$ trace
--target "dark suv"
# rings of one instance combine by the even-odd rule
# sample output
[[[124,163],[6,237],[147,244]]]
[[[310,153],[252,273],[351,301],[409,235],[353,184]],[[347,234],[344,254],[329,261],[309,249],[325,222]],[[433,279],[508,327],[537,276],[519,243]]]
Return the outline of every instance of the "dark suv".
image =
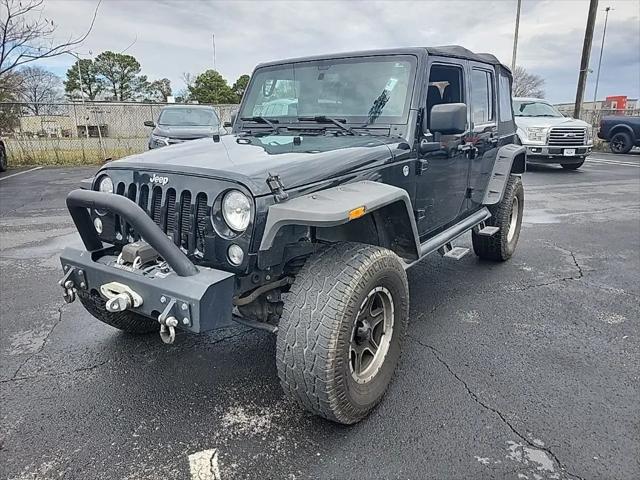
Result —
[[[177,105],[164,106],[159,115],[157,124],[151,121],[145,121],[143,125],[153,128],[150,136],[148,145],[149,149],[157,148],[215,135],[225,134],[226,130],[221,124],[217,113],[213,107],[204,105]]]
[[[256,67],[229,136],[214,136],[108,163],[97,173],[91,189],[71,191],[66,202],[87,250],[67,248],[60,257],[65,275],[60,283],[67,302],[77,297],[94,317],[125,332],[141,334],[159,329],[163,341],[173,342],[176,329],[199,333],[236,322],[277,333],[276,365],[283,389],[309,411],[339,423],[355,423],[367,415],[381,399],[395,370],[408,326],[409,298],[406,269],[434,251],[457,260],[469,250],[451,244],[465,232],[471,232],[474,251],[481,258],[502,262],[512,256],[518,242],[524,203],[521,175],[525,168],[525,148],[517,144],[511,100],[511,72],[493,56],[453,46],[344,53],[266,63]]]

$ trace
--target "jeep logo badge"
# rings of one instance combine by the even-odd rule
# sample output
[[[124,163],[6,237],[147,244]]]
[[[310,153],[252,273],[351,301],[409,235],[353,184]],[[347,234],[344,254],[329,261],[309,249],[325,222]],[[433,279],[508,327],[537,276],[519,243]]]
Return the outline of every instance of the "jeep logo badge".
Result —
[[[150,179],[150,183],[164,186],[165,185],[167,184],[169,180],[168,177],[158,176],[157,174],[153,174],[153,175]]]

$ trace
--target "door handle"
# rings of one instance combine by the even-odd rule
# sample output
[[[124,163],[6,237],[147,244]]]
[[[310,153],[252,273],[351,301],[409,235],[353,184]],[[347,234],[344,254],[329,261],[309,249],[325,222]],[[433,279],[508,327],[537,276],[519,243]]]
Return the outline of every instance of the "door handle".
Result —
[[[491,145],[496,146],[498,144],[499,140],[497,137],[491,137],[489,140],[489,142]]]

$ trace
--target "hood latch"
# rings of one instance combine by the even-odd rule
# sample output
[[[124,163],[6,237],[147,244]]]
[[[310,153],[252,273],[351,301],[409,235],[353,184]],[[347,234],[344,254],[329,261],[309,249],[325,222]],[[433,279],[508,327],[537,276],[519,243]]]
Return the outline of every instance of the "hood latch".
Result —
[[[289,197],[288,193],[284,190],[284,186],[280,179],[279,175],[273,175],[269,172],[269,177],[265,180],[275,198],[276,203],[287,201]]]

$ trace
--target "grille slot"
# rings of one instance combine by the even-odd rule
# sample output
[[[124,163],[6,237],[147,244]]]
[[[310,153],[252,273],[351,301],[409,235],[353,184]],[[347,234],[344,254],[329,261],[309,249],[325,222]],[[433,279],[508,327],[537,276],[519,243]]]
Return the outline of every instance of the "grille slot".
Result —
[[[151,211],[151,216],[155,223],[160,226],[161,224],[162,194],[162,190],[160,186],[153,188],[153,193]]]
[[[140,207],[148,213],[149,212],[148,205],[149,189],[148,185],[143,185],[140,189],[139,203],[138,203]]]
[[[208,216],[207,197],[206,193],[199,193],[196,198],[196,220],[195,224],[196,230],[196,243],[195,248],[200,252],[204,252],[204,241]]]
[[[586,130],[581,127],[555,127],[550,130],[549,137],[549,146],[580,146],[585,145],[586,135]]]
[[[139,186],[135,183],[126,184],[121,182],[117,185],[116,193],[126,197],[137,203],[168,236],[179,246],[190,255],[196,253],[203,254],[205,246],[205,237],[209,220],[209,208],[207,195],[203,192],[195,194],[188,190],[177,191],[173,188],[164,190],[162,186],[157,185],[152,188],[147,184]],[[122,239],[126,241],[130,235],[139,239],[132,227],[121,218],[116,216],[116,232],[122,233]]]
[[[191,214],[191,192],[186,190],[182,192],[180,202],[180,228],[178,234],[178,240],[177,244],[190,251],[189,244],[189,239],[192,235],[190,229],[192,221]]]
[[[164,230],[167,235],[172,236],[175,229],[176,223],[176,193],[174,189],[169,189],[167,192],[165,225]]]

